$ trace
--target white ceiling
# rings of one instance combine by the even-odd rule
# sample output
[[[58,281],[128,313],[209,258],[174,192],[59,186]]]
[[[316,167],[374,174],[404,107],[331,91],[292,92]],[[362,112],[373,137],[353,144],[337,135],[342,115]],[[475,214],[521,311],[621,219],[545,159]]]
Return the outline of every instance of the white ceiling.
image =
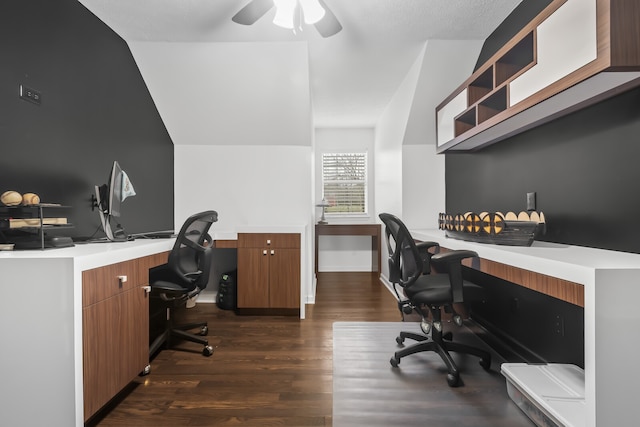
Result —
[[[331,38],[322,38],[313,27],[305,27],[301,33],[295,34],[272,24],[274,8],[252,26],[239,25],[231,21],[231,17],[250,0],[78,0],[128,42],[241,42],[308,41],[310,77],[314,122],[316,126],[373,126],[418,56],[426,41],[431,39],[450,40],[484,40],[522,0],[324,0],[342,24],[343,30]]]

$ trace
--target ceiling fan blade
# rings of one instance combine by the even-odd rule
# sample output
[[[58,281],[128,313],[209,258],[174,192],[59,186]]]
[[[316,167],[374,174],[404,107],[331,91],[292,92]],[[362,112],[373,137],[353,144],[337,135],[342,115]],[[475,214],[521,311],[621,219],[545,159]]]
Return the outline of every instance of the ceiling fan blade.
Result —
[[[325,11],[325,16],[321,20],[314,24],[317,30],[321,35],[321,36],[326,38],[332,36],[336,34],[342,30],[342,26],[336,17],[323,0],[318,0],[321,5]]]
[[[260,18],[270,10],[274,5],[274,0],[251,0],[248,4],[232,17],[232,21],[244,25],[252,25]]]

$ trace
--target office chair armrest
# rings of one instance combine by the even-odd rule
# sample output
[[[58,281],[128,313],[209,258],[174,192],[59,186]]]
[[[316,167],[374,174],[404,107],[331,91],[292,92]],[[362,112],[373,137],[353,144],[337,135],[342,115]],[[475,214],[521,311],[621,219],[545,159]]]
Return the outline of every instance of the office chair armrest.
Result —
[[[478,255],[475,251],[467,250],[455,250],[442,253],[434,254],[431,258],[432,261],[438,263],[448,263],[446,264],[458,263],[462,260],[467,258],[478,257]]]
[[[431,270],[431,259],[434,254],[428,251],[429,249],[434,247],[439,249],[439,243],[431,241],[425,241],[421,242],[416,242],[416,247],[422,258],[423,262],[422,275],[430,274]]]
[[[432,247],[438,247],[440,246],[439,243],[431,241],[417,241],[416,243],[416,247],[420,250],[424,249],[427,250],[431,248]]]
[[[436,254],[431,257],[432,262],[439,264],[446,264],[446,270],[448,274],[454,303],[460,303],[464,301],[463,288],[462,265],[461,260],[468,258],[478,257],[478,255],[475,251],[465,250],[454,250],[448,252]]]

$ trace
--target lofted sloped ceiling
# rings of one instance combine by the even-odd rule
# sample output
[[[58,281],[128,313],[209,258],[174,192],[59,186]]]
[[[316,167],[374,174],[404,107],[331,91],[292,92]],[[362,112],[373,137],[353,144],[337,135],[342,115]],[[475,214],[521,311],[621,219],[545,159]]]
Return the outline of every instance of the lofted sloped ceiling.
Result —
[[[307,70],[311,121],[314,127],[373,127],[401,83],[429,40],[475,40],[484,40],[522,0],[324,0],[342,24],[344,30],[329,38],[322,38],[311,25],[297,33],[275,26],[272,22],[275,10],[271,10],[251,27],[231,22],[231,17],[250,0],[78,0],[117,33],[130,45],[138,63],[153,63],[142,58],[150,43],[157,44],[154,49],[179,45],[243,43],[237,55],[251,55],[250,45],[258,53],[262,43],[283,43],[306,44],[308,65],[293,68]],[[150,65],[148,69],[141,71],[157,103],[157,89],[166,85],[168,81],[149,84],[154,68]],[[189,61],[189,67],[198,67],[198,60]],[[260,63],[254,63],[256,75],[260,74]],[[299,57],[300,49],[296,47],[291,52]],[[184,85],[205,83],[182,81]],[[429,58],[425,58],[424,66],[429,66]],[[242,65],[248,61],[235,61]]]

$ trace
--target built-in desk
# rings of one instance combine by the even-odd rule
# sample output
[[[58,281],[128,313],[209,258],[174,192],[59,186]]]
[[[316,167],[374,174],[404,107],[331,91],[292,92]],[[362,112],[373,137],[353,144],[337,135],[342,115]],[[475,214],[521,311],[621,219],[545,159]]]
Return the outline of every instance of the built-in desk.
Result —
[[[379,277],[381,270],[381,224],[316,224],[315,229],[315,272],[317,276],[318,269],[319,236],[323,235],[354,236],[371,236],[372,264]]]
[[[0,373],[4,385],[0,408],[0,424],[8,426],[84,426],[87,404],[93,408],[101,406],[95,395],[117,388],[122,375],[130,377],[125,382],[133,379],[148,361],[148,307],[145,303],[145,290],[140,286],[148,282],[148,269],[161,262],[172,246],[175,239],[158,239],[116,243],[98,243],[79,245],[74,247],[45,250],[0,252],[1,285],[3,297],[0,301],[0,336],[2,340],[2,357]],[[99,350],[109,347],[105,339],[108,333],[118,338],[132,338],[130,345],[118,346],[107,352]],[[123,369],[121,355],[133,352],[132,347],[140,345],[142,350],[133,355],[138,362]],[[89,377],[83,372],[92,364],[98,367],[113,366],[113,369],[96,369]],[[97,328],[83,331],[83,317]],[[141,338],[146,327],[147,341]],[[109,395],[101,397],[103,405]],[[132,298],[122,296],[129,291]],[[89,352],[82,348],[88,344]],[[99,304],[103,301],[109,301],[103,306]]]
[[[522,282],[519,275],[529,272],[582,286],[584,304],[585,338],[585,412],[588,426],[637,425],[637,403],[636,388],[640,378],[640,365],[637,360],[640,349],[640,340],[636,339],[640,322],[640,311],[637,306],[640,301],[640,255],[628,253],[535,241],[531,247],[504,246],[469,242],[448,238],[439,230],[411,230],[412,236],[420,241],[436,241],[443,247],[454,250],[463,249],[476,251],[482,260],[519,270],[523,273],[513,274],[508,280],[530,287]],[[547,293],[544,289],[535,289]]]

